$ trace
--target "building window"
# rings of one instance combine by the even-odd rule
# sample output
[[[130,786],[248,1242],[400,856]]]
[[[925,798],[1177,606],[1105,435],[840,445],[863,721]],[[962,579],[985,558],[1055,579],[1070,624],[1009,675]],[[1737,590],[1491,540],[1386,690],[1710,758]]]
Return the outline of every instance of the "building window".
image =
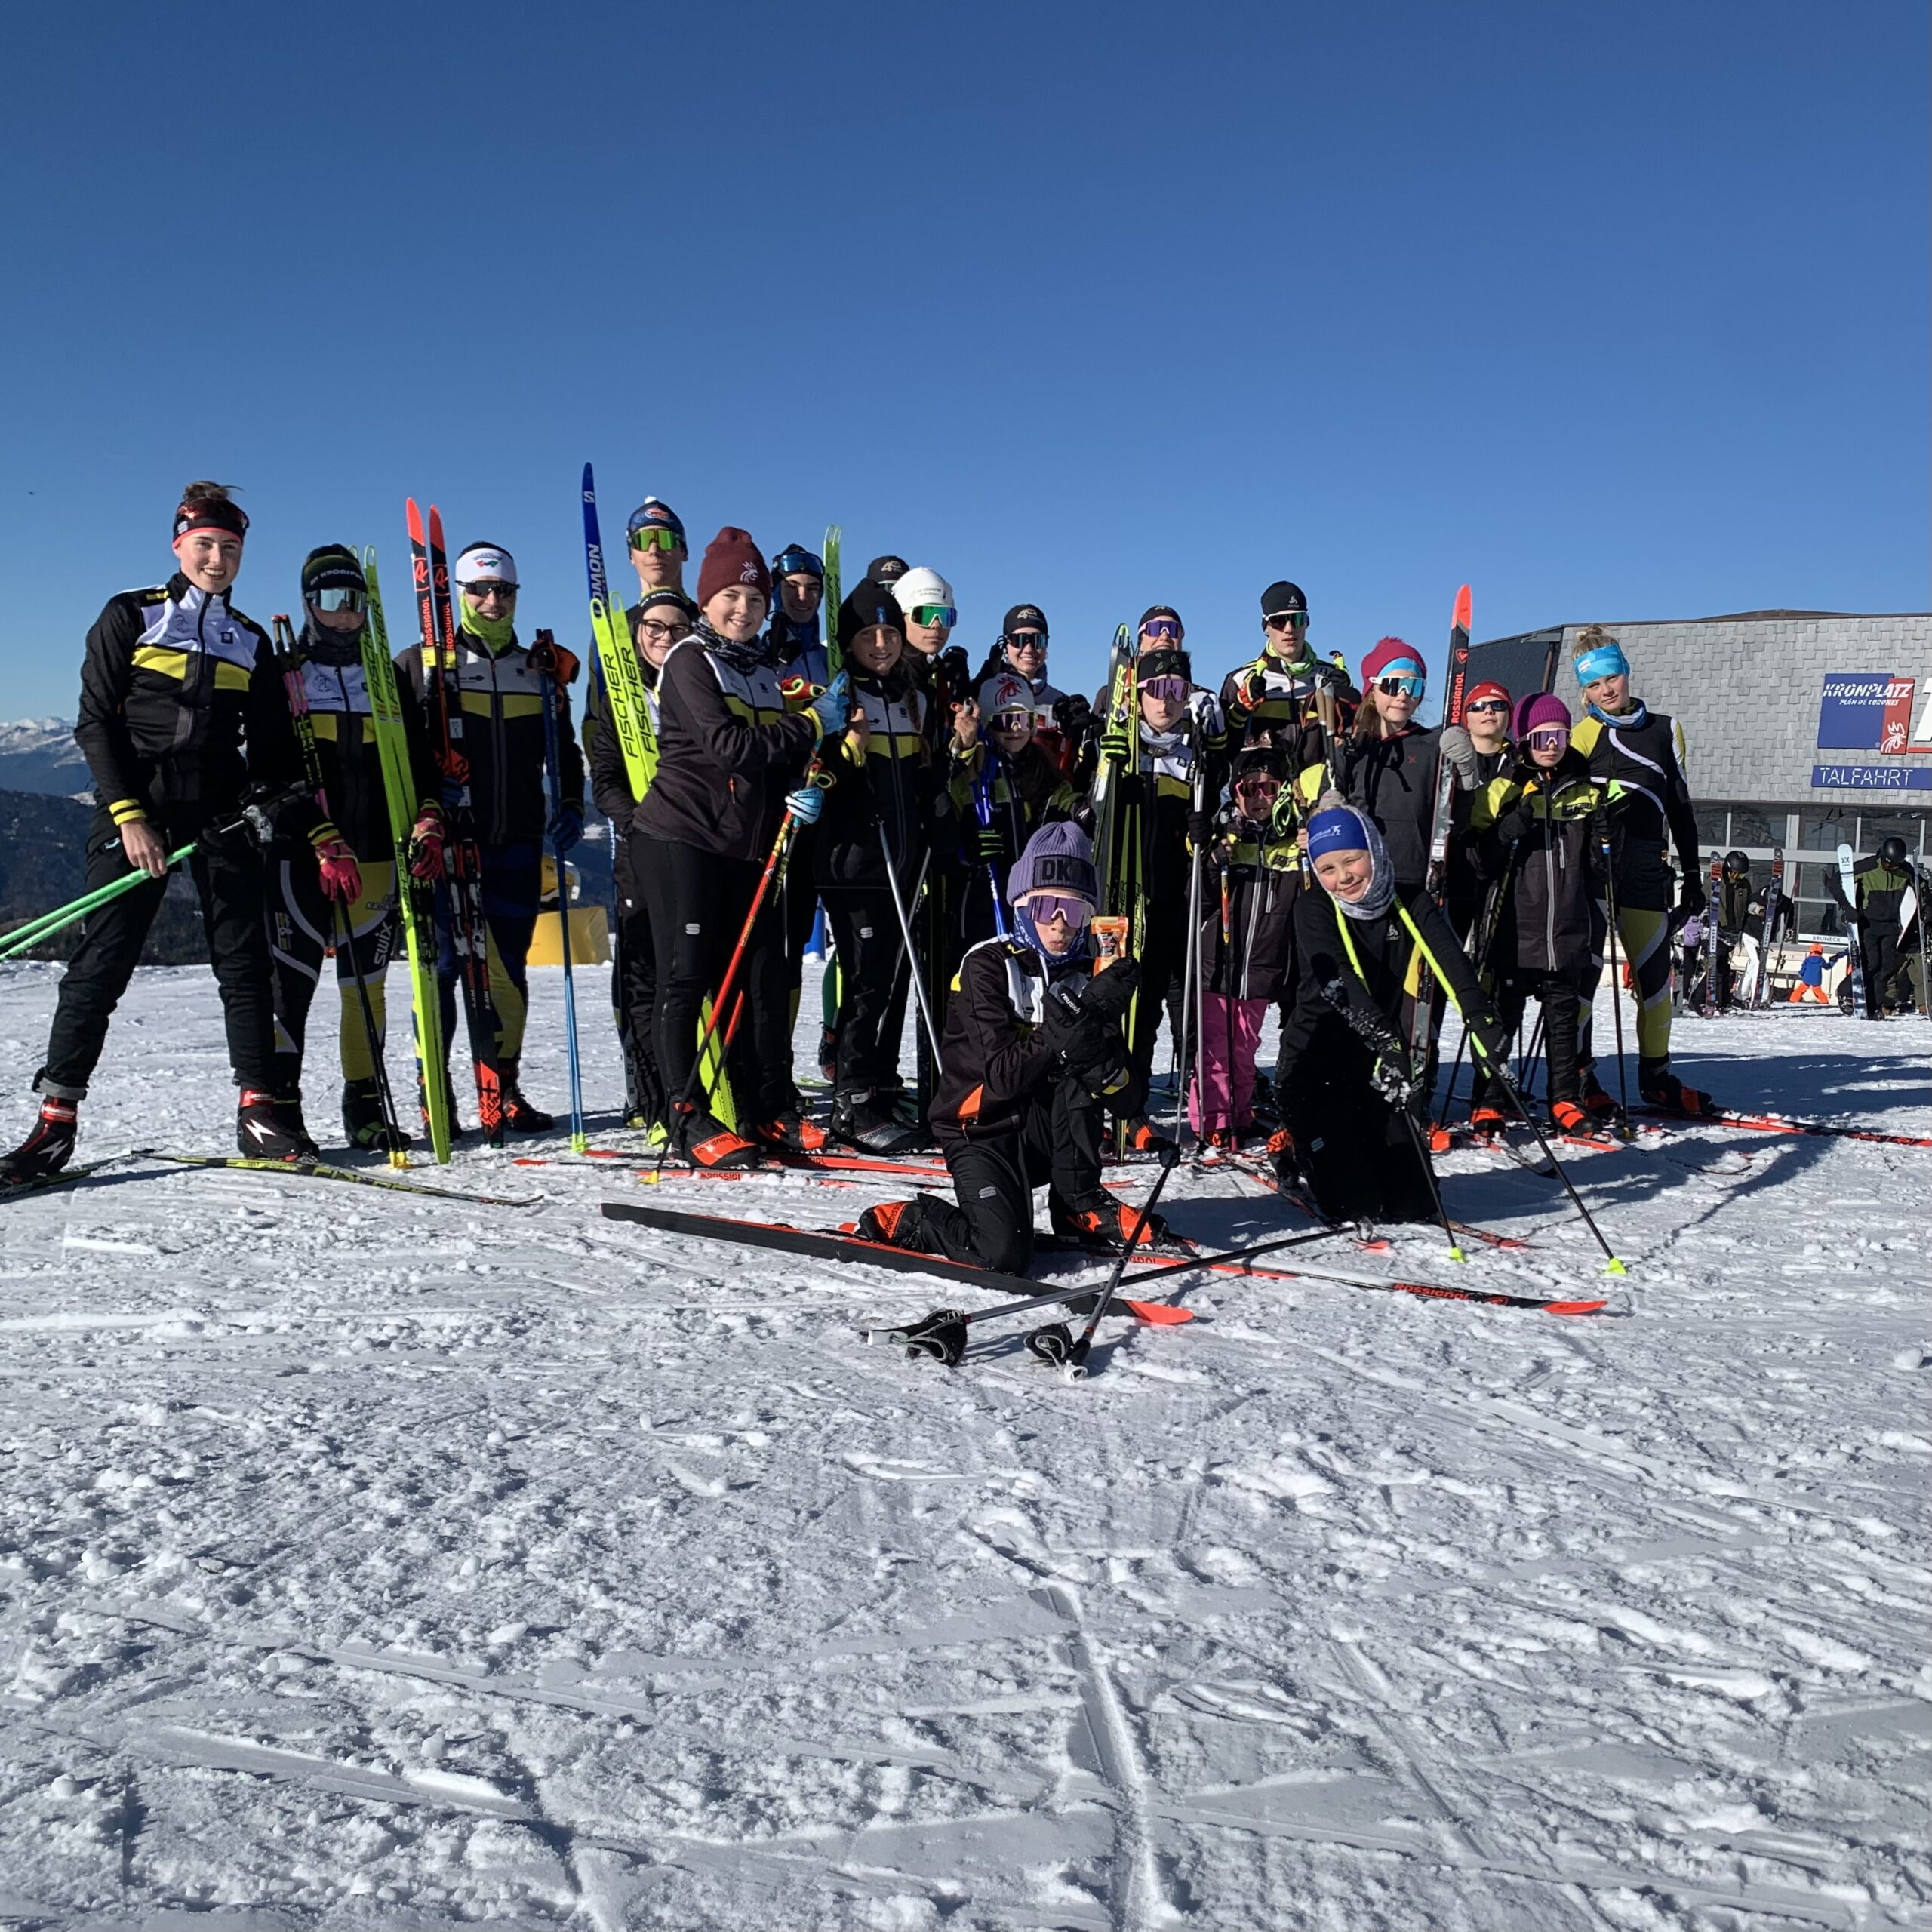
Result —
[[[1729,844],[1740,848],[1780,847],[1786,842],[1786,815],[1781,809],[1775,811],[1753,806],[1733,805],[1730,813]]]
[[[1694,812],[1700,844],[1703,847],[1724,847],[1727,841],[1730,811],[1727,805],[1694,805]]]
[[[1919,813],[1898,813],[1881,815],[1860,814],[1856,850],[1862,854],[1875,852],[1881,841],[1889,836],[1898,836],[1904,841],[1908,853],[1916,856],[1922,852],[1925,815]]]
[[[1854,808],[1838,807],[1821,809],[1814,807],[1802,813],[1801,844],[1806,848],[1834,850],[1839,843],[1853,843],[1857,816]]]

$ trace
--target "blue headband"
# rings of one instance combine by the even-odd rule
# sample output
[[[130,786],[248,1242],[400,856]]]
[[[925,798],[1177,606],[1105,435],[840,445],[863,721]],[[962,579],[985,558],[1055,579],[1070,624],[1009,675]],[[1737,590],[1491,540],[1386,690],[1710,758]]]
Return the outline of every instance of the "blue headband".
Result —
[[[1629,673],[1629,666],[1620,645],[1612,641],[1595,648],[1576,658],[1574,667],[1580,687],[1585,687],[1600,678]]]
[[[1332,807],[1315,812],[1308,823],[1307,853],[1311,863],[1326,852],[1370,850],[1368,838],[1359,814],[1350,807]]]

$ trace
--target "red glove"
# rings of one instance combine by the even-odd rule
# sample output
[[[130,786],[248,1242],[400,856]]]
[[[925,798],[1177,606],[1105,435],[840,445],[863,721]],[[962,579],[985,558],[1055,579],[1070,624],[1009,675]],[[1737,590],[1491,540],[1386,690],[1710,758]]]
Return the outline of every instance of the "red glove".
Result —
[[[420,882],[431,882],[442,877],[445,869],[445,829],[441,811],[432,804],[425,804],[411,829],[405,850],[406,863],[411,875]]]
[[[324,838],[315,845],[318,860],[321,888],[325,897],[347,903],[360,897],[362,888],[359,868],[352,848],[337,834]]]

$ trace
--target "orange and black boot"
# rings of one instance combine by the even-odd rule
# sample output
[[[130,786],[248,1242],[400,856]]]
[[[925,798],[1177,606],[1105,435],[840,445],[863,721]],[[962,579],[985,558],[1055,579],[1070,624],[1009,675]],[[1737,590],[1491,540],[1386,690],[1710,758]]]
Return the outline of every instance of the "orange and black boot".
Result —
[[[754,1125],[751,1131],[753,1140],[764,1146],[793,1153],[814,1153],[823,1150],[828,1143],[826,1131],[795,1109],[786,1109],[768,1121]]]
[[[1174,1143],[1146,1116],[1134,1116],[1123,1123],[1125,1143],[1129,1152],[1145,1154],[1158,1154]]]
[[[1266,1152],[1278,1182],[1283,1186],[1297,1185],[1299,1180],[1299,1170],[1293,1138],[1287,1128],[1277,1128],[1267,1140]]]
[[[50,1094],[44,1097],[34,1128],[20,1146],[0,1158],[0,1183],[23,1183],[50,1177],[66,1166],[76,1145],[78,1102]]]
[[[1051,1226],[1055,1234],[1072,1236],[1098,1249],[1117,1253],[1124,1249],[1140,1219],[1139,1208],[1109,1199],[1083,1208],[1073,1208],[1055,1201],[1051,1204]],[[1137,1251],[1189,1253],[1191,1248],[1174,1235],[1163,1217],[1157,1213],[1149,1216],[1137,1244]]]
[[[1503,1131],[1506,1124],[1506,1116],[1500,1109],[1485,1104],[1472,1108],[1470,1121],[1471,1131],[1478,1137],[1484,1140],[1493,1138]]]
[[[1644,1103],[1651,1108],[1694,1118],[1720,1118],[1720,1111],[1709,1094],[1684,1085],[1669,1070],[1666,1059],[1640,1060],[1639,1091]]]
[[[927,1251],[928,1245],[922,1238],[924,1218],[921,1202],[917,1198],[882,1203],[866,1211],[854,1225],[854,1232],[862,1239],[914,1252]]]
[[[753,1168],[761,1164],[758,1147],[726,1127],[709,1112],[688,1103],[681,1114],[676,1139],[678,1149],[696,1168],[718,1170]]]
[[[1558,1100],[1552,1102],[1549,1109],[1552,1121],[1559,1134],[1571,1138],[1591,1137],[1595,1124],[1582,1106],[1572,1100]]]

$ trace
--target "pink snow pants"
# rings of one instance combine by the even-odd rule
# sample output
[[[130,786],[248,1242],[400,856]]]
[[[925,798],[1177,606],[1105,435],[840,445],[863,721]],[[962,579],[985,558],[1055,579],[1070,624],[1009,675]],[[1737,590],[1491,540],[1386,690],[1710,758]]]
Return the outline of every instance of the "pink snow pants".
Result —
[[[1189,1104],[1189,1124],[1197,1135],[1231,1128],[1243,1131],[1253,1128],[1252,1097],[1255,1081],[1257,1051],[1263,1023],[1272,1002],[1262,998],[1237,999],[1211,992],[1204,995],[1204,1038],[1195,1081],[1191,1084]]]

